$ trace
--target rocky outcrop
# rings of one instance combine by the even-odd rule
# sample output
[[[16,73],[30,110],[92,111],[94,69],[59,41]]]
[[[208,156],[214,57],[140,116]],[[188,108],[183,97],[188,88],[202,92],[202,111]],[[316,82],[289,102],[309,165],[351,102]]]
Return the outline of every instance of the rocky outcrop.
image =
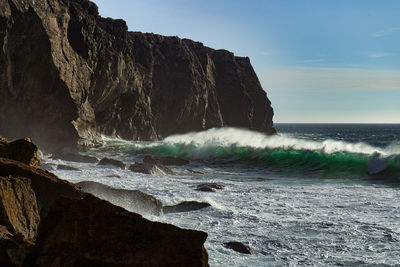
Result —
[[[30,186],[30,180],[25,178],[14,178],[10,177],[8,178],[0,177],[0,224],[5,226],[14,234],[22,234],[25,239],[34,240],[36,236],[40,219],[35,193]]]
[[[203,245],[207,237],[206,233],[198,231],[182,229],[168,224],[153,222],[145,219],[140,215],[123,209],[83,191],[77,186],[66,181],[61,180],[54,174],[12,159],[0,158],[0,266],[161,266],[207,266],[208,258],[207,253]],[[152,203],[153,207],[147,207],[161,213],[161,202],[137,190],[134,195],[145,203]],[[133,195],[133,190],[115,190],[115,193],[112,188],[108,190],[122,198]]]
[[[235,241],[231,241],[229,242],[223,243],[223,246],[227,248],[231,249],[237,252],[244,254],[254,254],[254,251],[248,246],[240,242]]]
[[[129,167],[130,171],[136,172],[155,175],[173,175],[174,173],[172,170],[162,164],[162,163],[155,159],[150,156],[145,156],[144,160],[143,158],[143,163],[136,162]]]
[[[207,237],[207,233],[190,230],[186,230],[167,224],[149,221],[137,214],[130,213],[105,201],[87,194],[82,200],[62,198],[57,201],[40,225],[37,243],[34,250],[27,263],[42,266],[58,266],[60,262],[65,266],[208,266],[208,257],[203,245]]]
[[[102,143],[100,134],[139,140],[155,140],[171,134],[202,130],[213,127],[232,126],[242,127],[271,134],[275,132],[272,126],[273,111],[248,58],[235,56],[226,50],[214,50],[192,40],[128,31],[125,21],[99,17],[96,5],[88,0],[59,0],[37,1],[2,0],[0,4],[0,97],[0,131],[7,136],[20,138],[20,132],[28,135],[43,148],[50,151],[59,150],[73,151],[77,143],[82,147],[98,145]]]
[[[109,165],[117,167],[123,169],[125,169],[125,164],[121,161],[113,159],[108,158],[104,158],[99,161],[98,165]]]
[[[193,201],[185,201],[178,204],[170,206],[165,206],[163,207],[163,211],[166,215],[168,213],[172,213],[187,212],[197,210],[212,206],[208,203]]]
[[[100,198],[108,201],[116,205],[124,208],[129,211],[134,212],[145,215],[149,214],[159,216],[162,212],[162,205],[161,201],[152,196],[137,190],[116,189],[103,184],[91,181],[83,181],[76,184],[83,190],[96,196]]]
[[[38,167],[40,164],[40,160],[38,151],[38,147],[29,140],[31,139],[23,139],[12,141],[7,140],[0,136],[0,157],[5,158],[12,159],[24,163],[33,167]]]

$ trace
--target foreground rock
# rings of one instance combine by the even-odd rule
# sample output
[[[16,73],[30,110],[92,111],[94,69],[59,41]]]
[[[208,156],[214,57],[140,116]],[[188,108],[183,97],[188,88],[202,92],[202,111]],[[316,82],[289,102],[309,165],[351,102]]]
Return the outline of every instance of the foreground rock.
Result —
[[[17,161],[22,162],[33,167],[38,167],[40,163],[39,153],[38,152],[38,147],[29,140],[31,139],[21,139],[13,141],[6,140],[5,138],[0,137],[0,157],[5,158],[12,159]]]
[[[244,254],[254,254],[254,251],[248,246],[243,244],[243,243],[235,241],[230,241],[232,242],[223,243],[223,246],[227,248],[231,249],[237,252]]]
[[[124,208],[129,211],[134,212],[141,214],[149,214],[159,216],[162,212],[162,203],[157,199],[152,196],[137,190],[132,190],[116,189],[100,183],[90,181],[78,182],[77,185],[85,191],[94,195],[100,198],[108,201],[116,205]]]
[[[44,150],[53,151],[62,148],[81,146],[98,146],[101,142],[101,134],[139,140],[158,139],[173,134],[225,126],[242,127],[271,134],[275,132],[272,126],[273,109],[247,57],[238,57],[226,50],[214,50],[191,40],[146,33],[129,32],[125,21],[99,17],[97,5],[86,0],[49,0],[45,1],[31,0],[3,0],[0,7],[0,37],[1,43],[0,60],[0,133],[16,138],[21,132],[32,137]]]
[[[13,234],[22,234],[25,239],[32,240],[36,238],[37,231],[40,219],[35,193],[30,185],[31,181],[26,178],[8,178],[0,177],[0,225],[4,225]]]
[[[149,156],[147,156],[143,159],[143,163],[140,163],[136,162],[129,167],[130,171],[136,172],[155,175],[173,175],[174,173],[172,170],[165,166],[157,160]]]
[[[148,221],[138,214],[129,212],[106,201],[84,192],[74,184],[61,180],[53,174],[12,159],[0,158],[0,266],[183,266],[207,266],[208,256],[203,245],[207,237],[207,233],[191,230],[186,230],[167,224]],[[155,200],[156,207],[160,210],[160,203]],[[118,195],[123,195],[127,192],[118,192]]]
[[[217,190],[221,190],[225,187],[222,185],[220,185],[216,183],[207,183],[203,184],[199,184],[196,188],[196,190],[206,192],[215,192]]]
[[[125,169],[125,164],[121,161],[113,159],[108,158],[104,158],[99,161],[98,165],[109,165],[117,167],[123,169]]]
[[[187,212],[197,210],[205,208],[211,206],[210,204],[202,202],[192,201],[185,201],[175,205],[169,206],[165,206],[163,207],[163,211],[166,215],[168,213],[172,213]]]
[[[83,199],[78,200],[74,199],[60,198],[40,225],[37,243],[28,263],[33,265],[38,263],[42,266],[57,266],[60,262],[67,266],[207,266],[208,257],[203,244],[206,240],[207,234],[203,232],[181,229],[171,225],[149,221],[137,214],[132,213],[90,195],[86,195]]]

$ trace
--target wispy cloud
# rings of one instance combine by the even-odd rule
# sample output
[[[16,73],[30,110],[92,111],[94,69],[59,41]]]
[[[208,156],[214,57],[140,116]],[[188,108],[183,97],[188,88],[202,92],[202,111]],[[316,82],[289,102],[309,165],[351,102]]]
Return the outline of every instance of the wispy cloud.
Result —
[[[376,38],[384,36],[392,33],[399,32],[400,32],[400,27],[392,27],[381,31],[379,31],[372,33],[372,36]]]
[[[297,61],[298,64],[306,64],[319,63],[324,61],[324,59],[320,58],[316,58],[318,59],[308,59]]]
[[[267,69],[259,73],[260,79],[265,89],[268,90],[318,90],[322,91],[327,90],[336,90],[391,91],[395,90],[400,92],[400,70],[372,70],[353,68],[340,68],[318,67],[297,67],[299,68],[277,69]]]
[[[392,57],[396,57],[400,56],[400,53],[392,53],[376,52],[370,52],[372,53],[368,53],[367,56],[371,58],[375,58]]]

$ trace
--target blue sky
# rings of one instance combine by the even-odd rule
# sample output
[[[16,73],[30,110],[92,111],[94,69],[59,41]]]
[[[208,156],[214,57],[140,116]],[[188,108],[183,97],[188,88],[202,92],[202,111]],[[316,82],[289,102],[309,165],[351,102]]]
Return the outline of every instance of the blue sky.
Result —
[[[98,4],[100,14],[106,17],[121,18],[127,21],[129,30],[155,33],[193,39],[216,49],[223,48],[231,51],[240,56],[249,56],[263,87],[271,101],[275,111],[274,122],[321,122],[400,123],[400,1],[396,0],[375,1],[369,0],[263,0],[204,0],[200,1],[178,0],[148,0],[144,1],[128,0],[93,0]]]

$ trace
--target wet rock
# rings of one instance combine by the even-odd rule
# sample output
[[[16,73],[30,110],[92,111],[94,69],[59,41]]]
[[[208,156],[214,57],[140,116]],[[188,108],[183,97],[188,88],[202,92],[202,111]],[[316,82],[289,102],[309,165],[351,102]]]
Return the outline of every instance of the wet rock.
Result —
[[[117,189],[111,187],[103,184],[91,181],[78,182],[77,185],[85,191],[94,195],[100,198],[108,201],[116,205],[124,208],[129,211],[134,212],[141,214],[149,214],[159,216],[162,212],[162,204],[159,200],[152,196],[137,190],[133,190]]]
[[[229,242],[223,243],[223,246],[227,248],[231,249],[237,252],[244,254],[254,254],[254,251],[248,246],[243,244],[243,243],[235,241],[233,241]]]
[[[108,158],[104,158],[99,161],[98,165],[110,165],[121,168],[121,169],[125,169],[125,164],[121,161],[113,159]]]
[[[39,166],[39,168],[43,170],[50,171],[54,170],[55,164],[43,163],[42,161]]]
[[[165,206],[163,207],[163,211],[166,215],[168,213],[172,213],[187,212],[197,210],[205,208],[211,206],[210,204],[202,202],[192,201],[185,201],[175,205],[169,206]]]
[[[215,192],[217,190],[221,190],[225,187],[222,185],[220,185],[216,183],[206,183],[202,184],[199,184],[196,188],[196,190],[206,192]]]
[[[86,155],[81,155],[77,153],[62,153],[60,154],[55,154],[51,157],[55,159],[60,159],[62,160],[75,162],[86,163],[96,163],[100,161],[95,157],[90,156]]]
[[[137,214],[131,213],[108,202],[88,194],[82,199],[76,199],[60,198],[53,206],[40,225],[37,243],[34,250],[29,259],[29,264],[34,265],[40,263],[41,266],[57,266],[61,263],[66,266],[207,266],[208,257],[203,244],[206,240],[207,234],[203,232],[183,229],[167,224],[149,221]]]
[[[38,167],[40,163],[40,160],[37,146],[31,142],[29,138],[16,140],[14,141],[9,141],[4,138],[0,139],[0,157],[12,159],[24,163],[33,167]]]
[[[65,165],[59,164],[61,165],[57,165],[57,170],[67,170],[76,171],[80,171],[79,169],[71,166]]]
[[[31,187],[31,182],[29,179],[20,177],[0,177],[0,225],[6,226],[12,234],[22,234],[25,239],[34,240],[36,236],[40,218],[35,193]]]
[[[154,157],[154,159],[162,164],[167,166],[171,165],[180,166],[186,165],[190,163],[191,162],[185,159],[174,157]]]
[[[190,169],[187,169],[187,171],[191,172],[189,173],[198,174],[205,174],[202,172]]]
[[[143,159],[143,163],[140,163],[136,162],[129,167],[130,170],[134,172],[138,172],[147,174],[158,175],[173,175],[174,173],[173,171],[155,159],[149,156],[147,156]]]

